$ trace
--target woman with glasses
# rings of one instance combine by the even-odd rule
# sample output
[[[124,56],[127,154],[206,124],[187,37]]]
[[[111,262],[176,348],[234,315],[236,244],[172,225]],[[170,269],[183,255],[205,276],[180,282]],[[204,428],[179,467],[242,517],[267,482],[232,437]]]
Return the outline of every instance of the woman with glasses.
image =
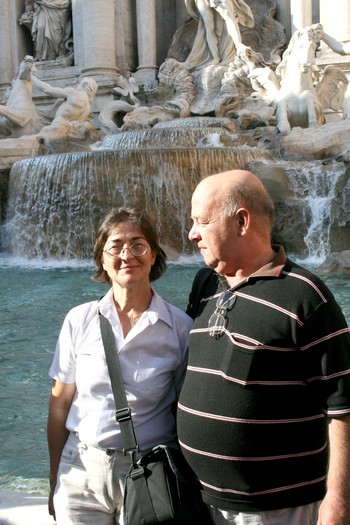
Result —
[[[185,313],[164,301],[151,287],[150,282],[159,278],[166,269],[166,255],[159,245],[156,229],[144,211],[135,208],[113,209],[104,219],[97,230],[94,249],[95,279],[112,286],[102,299],[77,306],[68,313],[61,329],[50,373],[53,380],[48,419],[48,440],[50,456],[50,486],[49,510],[59,525],[118,524],[122,505],[124,480],[130,466],[130,457],[123,454],[120,429],[115,419],[115,406],[100,332],[99,312],[108,319],[112,327],[129,405],[132,413],[137,442],[143,452],[159,444],[176,444],[174,408],[184,377],[187,359],[188,334],[192,321]]]

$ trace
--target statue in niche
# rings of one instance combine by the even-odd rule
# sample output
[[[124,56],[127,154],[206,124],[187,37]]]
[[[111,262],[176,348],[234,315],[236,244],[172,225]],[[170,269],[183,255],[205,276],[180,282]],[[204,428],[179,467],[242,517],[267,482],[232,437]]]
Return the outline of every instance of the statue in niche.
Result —
[[[51,124],[42,128],[39,134],[39,138],[47,141],[54,140],[65,140],[68,138],[81,138],[91,137],[97,141],[97,137],[93,138],[97,133],[95,129],[90,122],[91,114],[91,107],[96,95],[98,86],[96,82],[93,78],[87,77],[82,78],[76,87],[70,86],[64,88],[51,86],[50,84],[41,80],[34,75],[32,75],[33,84],[41,91],[49,95],[58,99],[63,99],[56,112]]]
[[[33,86],[31,73],[35,70],[35,66],[33,57],[28,55],[23,59],[13,80],[11,88],[9,88],[5,99],[0,107],[0,134],[4,135],[4,138],[10,137],[14,138],[18,138],[24,135],[28,135],[35,134],[51,121],[50,117],[36,107],[32,99],[32,92]]]
[[[254,16],[249,6],[242,0],[184,0],[186,8],[189,14],[193,19],[198,20],[198,28],[191,52],[184,63],[185,67],[191,69],[205,66],[210,64],[214,65],[222,63],[228,63],[234,58],[235,54],[245,47],[242,41],[239,24],[246,27],[254,28]]]
[[[31,32],[34,45],[35,55],[36,60],[41,61],[54,60],[59,63],[70,64],[73,62],[73,46],[72,29],[71,6],[71,0],[26,0],[25,7],[25,11],[20,18],[19,23],[26,26]]]
[[[288,134],[292,127],[315,127],[325,124],[324,109],[329,108],[335,111],[341,110],[344,106],[345,95],[348,84],[347,78],[340,68],[333,66],[327,66],[319,79],[319,70],[315,65],[316,49],[321,41],[325,42],[333,51],[341,55],[350,54],[350,46],[339,42],[325,33],[321,24],[318,23],[296,31],[293,35],[280,63],[275,70],[268,66],[256,67],[247,61],[249,72],[248,76],[254,89],[267,103],[275,106],[277,127],[282,134]],[[244,59],[244,53],[240,56]]]

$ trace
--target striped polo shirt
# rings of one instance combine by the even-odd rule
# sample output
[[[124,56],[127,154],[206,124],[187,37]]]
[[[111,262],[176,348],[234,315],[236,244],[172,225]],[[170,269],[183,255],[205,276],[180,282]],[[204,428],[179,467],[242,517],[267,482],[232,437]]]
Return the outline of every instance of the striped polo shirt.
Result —
[[[210,316],[215,311],[217,298],[226,289],[222,278],[210,269],[201,269],[194,280],[188,312],[195,320],[191,331],[188,369],[180,397],[178,411],[178,434],[182,449],[189,463],[201,481],[204,501],[219,508],[243,511],[259,511],[300,506],[322,499],[325,493],[325,483],[328,458],[327,417],[339,417],[350,414],[350,335],[345,319],[331,292],[319,278],[286,258],[283,248],[275,247],[277,251],[275,259],[234,288],[235,302],[227,314],[227,325],[220,337],[210,337],[208,326]]]

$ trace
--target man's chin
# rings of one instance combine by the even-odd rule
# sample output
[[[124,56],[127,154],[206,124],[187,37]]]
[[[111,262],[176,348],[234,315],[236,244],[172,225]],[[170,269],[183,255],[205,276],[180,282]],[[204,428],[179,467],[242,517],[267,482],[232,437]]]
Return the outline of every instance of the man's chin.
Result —
[[[225,275],[225,267],[226,265],[221,261],[211,261],[211,264],[209,264],[217,274],[221,275]]]
[[[210,267],[215,271],[218,273],[220,273],[220,269],[222,269],[220,263],[221,262],[211,260],[211,259],[204,257],[203,257],[205,264]]]

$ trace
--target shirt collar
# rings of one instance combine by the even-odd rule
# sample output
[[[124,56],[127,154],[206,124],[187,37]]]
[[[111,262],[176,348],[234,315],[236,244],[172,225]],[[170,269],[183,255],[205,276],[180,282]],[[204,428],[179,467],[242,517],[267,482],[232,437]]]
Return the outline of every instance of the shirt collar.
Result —
[[[287,259],[285,252],[283,247],[279,245],[272,245],[272,249],[275,251],[275,255],[273,259],[252,274],[251,274],[249,278],[256,277],[279,277],[286,263]]]
[[[99,300],[98,305],[101,314],[106,315],[109,311],[113,310],[114,303],[113,300],[113,290],[111,287],[106,294]]]
[[[232,288],[229,288],[232,290],[245,284],[253,278],[272,277],[278,278],[280,275],[286,263],[287,259],[285,252],[283,247],[279,245],[272,245],[272,249],[275,251],[275,255],[272,260],[271,260],[253,273],[248,276],[244,278]],[[225,277],[221,275],[217,274],[219,282],[224,290],[228,289],[229,286]]]
[[[172,318],[164,300],[152,289],[153,294],[151,302],[149,307],[147,310],[148,317],[152,324],[153,324],[159,319],[165,322],[171,327],[173,326]],[[107,317],[114,317],[117,315],[113,299],[113,288],[109,288],[111,289],[103,296],[99,302],[99,308],[101,313]]]
[[[171,315],[166,303],[152,288],[153,295],[148,311],[152,317],[154,316],[155,321],[159,319],[166,323],[171,327],[173,326],[173,323]]]

